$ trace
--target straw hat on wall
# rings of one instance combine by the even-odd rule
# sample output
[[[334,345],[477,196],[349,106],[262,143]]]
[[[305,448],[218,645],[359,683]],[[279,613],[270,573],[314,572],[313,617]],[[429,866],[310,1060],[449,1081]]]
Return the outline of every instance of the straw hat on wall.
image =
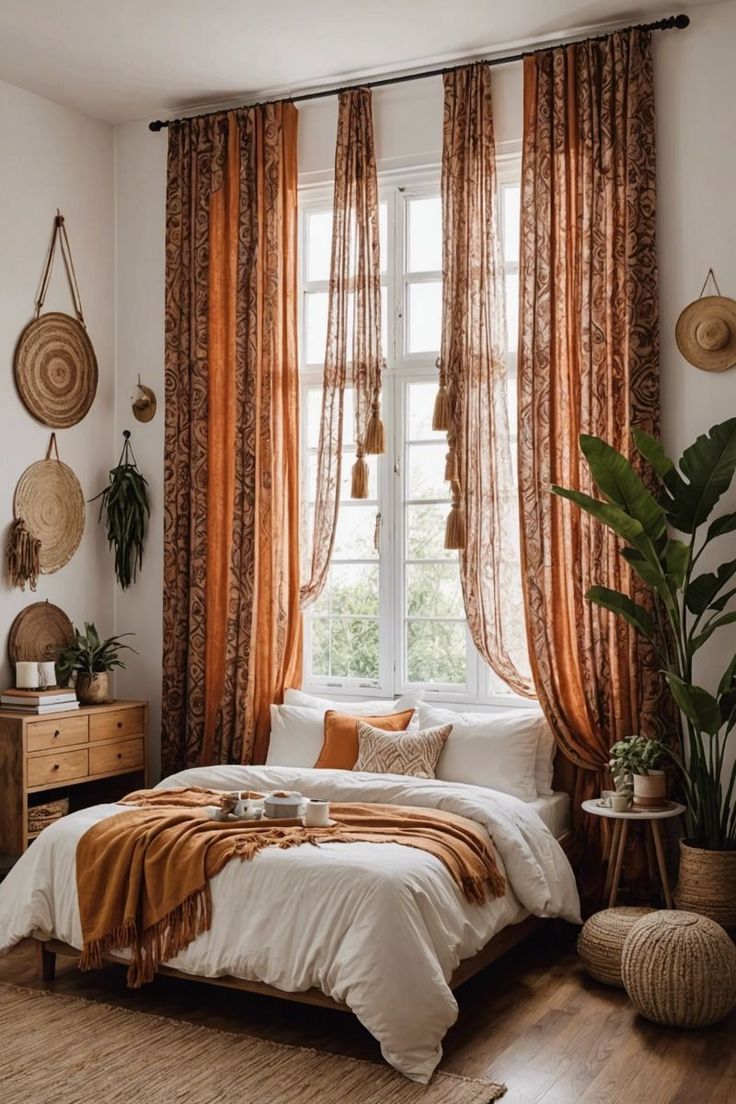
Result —
[[[677,321],[675,335],[678,347],[683,356],[695,367],[708,371],[722,371],[736,364],[736,300],[722,296],[716,284],[717,295],[702,296],[684,308]],[[705,283],[713,276],[711,269]]]

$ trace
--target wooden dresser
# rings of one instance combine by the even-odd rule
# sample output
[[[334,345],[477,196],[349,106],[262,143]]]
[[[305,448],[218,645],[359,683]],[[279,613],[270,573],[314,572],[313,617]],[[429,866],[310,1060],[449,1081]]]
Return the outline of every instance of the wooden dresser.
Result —
[[[0,852],[17,856],[28,847],[37,834],[28,832],[28,808],[63,795],[68,797],[70,812],[96,804],[113,801],[146,784],[147,702],[118,700],[105,705],[82,707],[77,711],[46,714],[42,716],[0,711]]]

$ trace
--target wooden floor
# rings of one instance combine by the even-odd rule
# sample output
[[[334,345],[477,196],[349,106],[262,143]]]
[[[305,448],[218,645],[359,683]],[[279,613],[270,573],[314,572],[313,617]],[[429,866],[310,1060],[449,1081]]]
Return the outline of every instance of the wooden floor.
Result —
[[[584,978],[574,953],[574,932],[551,925],[547,939],[520,947],[464,985],[459,992],[460,1018],[446,1038],[443,1070],[507,1083],[509,1089],[503,1104],[736,1104],[736,1012],[725,1022],[706,1031],[684,1032],[656,1027],[636,1017],[623,991],[602,987]],[[163,978],[139,991],[126,990],[123,969],[115,967],[80,975],[73,961],[59,957],[55,991],[275,1040],[380,1061],[377,1044],[353,1017],[337,1012]],[[0,980],[38,988],[33,949],[25,944],[0,959]]]

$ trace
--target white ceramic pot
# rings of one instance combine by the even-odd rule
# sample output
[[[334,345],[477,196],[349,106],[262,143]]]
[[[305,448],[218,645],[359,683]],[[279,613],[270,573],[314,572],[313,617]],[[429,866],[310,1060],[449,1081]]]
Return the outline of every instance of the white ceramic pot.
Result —
[[[662,770],[652,770],[646,775],[633,774],[634,799],[634,805],[644,808],[656,808],[667,804],[666,792],[667,786],[666,773]]]

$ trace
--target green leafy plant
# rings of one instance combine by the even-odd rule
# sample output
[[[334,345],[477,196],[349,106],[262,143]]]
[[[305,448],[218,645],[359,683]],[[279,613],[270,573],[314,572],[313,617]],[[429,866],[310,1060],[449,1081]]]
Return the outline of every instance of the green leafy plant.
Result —
[[[125,441],[118,465],[109,472],[109,485],[90,501],[101,499],[99,521],[106,515],[107,538],[109,546],[115,549],[115,573],[122,589],[127,589],[136,578],[138,569],[142,567],[145,527],[147,518],[150,514],[147,492],[147,482],[138,469],[130,444],[130,433],[126,430],[123,434]]]
[[[637,734],[615,743],[611,748],[609,765],[618,789],[622,789],[631,785],[633,775],[647,775],[650,771],[658,768],[668,755],[668,750],[660,741],[648,738]]]
[[[725,610],[736,591],[728,585],[736,574],[736,559],[722,563],[715,571],[699,570],[701,557],[719,537],[736,531],[736,511],[709,520],[720,499],[730,488],[736,468],[736,417],[715,426],[686,449],[676,465],[657,441],[640,429],[631,428],[637,451],[650,465],[659,488],[655,496],[647,488],[627,459],[598,437],[582,435],[579,442],[602,500],[578,491],[555,486],[552,492],[568,499],[609,528],[624,542],[621,554],[654,594],[654,615],[626,595],[603,586],[592,586],[586,597],[624,619],[653,644],[681,717],[683,748],[672,754],[681,772],[688,808],[690,834],[694,845],[718,851],[736,849],[736,762],[727,779],[722,778],[727,745],[736,723],[736,654],[729,659],[715,693],[692,682],[695,653],[719,630],[736,621],[736,611]],[[673,529],[684,535],[684,539],[671,535]]]
[[[75,641],[60,652],[56,662],[58,676],[65,685],[73,673],[95,674],[126,667],[119,654],[122,650],[134,650],[128,645],[122,642],[123,637],[134,635],[130,633],[101,640],[94,623],[84,622],[84,634],[75,627]]]

